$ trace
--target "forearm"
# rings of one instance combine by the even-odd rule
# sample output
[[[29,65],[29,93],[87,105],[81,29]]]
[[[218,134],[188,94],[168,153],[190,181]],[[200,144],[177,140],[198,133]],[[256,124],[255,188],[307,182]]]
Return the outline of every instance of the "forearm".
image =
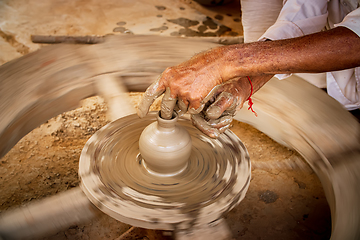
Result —
[[[349,29],[343,27],[340,27],[327,31],[296,38],[276,41],[259,42],[240,45],[233,45],[224,50],[223,59],[225,63],[222,73],[222,79],[228,79],[250,75],[278,74],[289,73],[314,73],[341,70],[360,66],[360,38]]]

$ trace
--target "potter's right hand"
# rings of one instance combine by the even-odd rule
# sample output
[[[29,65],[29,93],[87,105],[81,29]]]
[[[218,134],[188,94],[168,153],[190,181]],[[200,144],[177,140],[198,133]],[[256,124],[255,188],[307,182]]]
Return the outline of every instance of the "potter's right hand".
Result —
[[[204,108],[203,111],[198,114],[193,114],[191,117],[193,124],[200,130],[207,135],[213,138],[217,138],[220,134],[230,127],[230,125],[237,111],[242,108],[243,104],[249,97],[251,93],[251,85],[246,77],[228,81],[222,84],[215,87],[211,92],[211,98]]]
[[[225,47],[217,47],[196,55],[189,60],[173,67],[167,68],[153,84],[147,89],[138,109],[138,113],[139,117],[144,117],[147,113],[153,101],[165,92],[165,93],[162,103],[162,118],[169,118],[175,108],[181,114],[189,111],[190,114],[196,114],[202,111],[205,104],[209,99],[209,93],[214,87],[228,80],[231,75],[226,72],[230,69],[226,64],[226,60]]]
[[[220,134],[230,127],[230,125],[237,111],[242,108],[244,102],[248,100],[251,94],[251,86],[253,86],[253,93],[257,91],[262,86],[271,79],[272,75],[263,75],[263,76],[241,77],[243,78],[234,79],[217,86],[211,91],[209,102],[205,106],[203,110],[198,114],[193,114],[191,117],[193,124],[200,130],[207,135],[213,138],[217,138]]]

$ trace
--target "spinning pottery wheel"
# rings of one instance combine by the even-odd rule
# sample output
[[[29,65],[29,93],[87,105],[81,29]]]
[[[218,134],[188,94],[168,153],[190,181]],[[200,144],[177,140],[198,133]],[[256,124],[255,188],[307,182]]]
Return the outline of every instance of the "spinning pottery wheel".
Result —
[[[97,208],[120,220],[136,226],[144,226],[153,228],[197,230],[196,226],[210,226],[208,235],[220,220],[207,224],[212,219],[219,219],[241,199],[247,188],[247,184],[243,185],[243,192],[236,177],[248,177],[249,165],[245,148],[231,132],[227,131],[217,140],[210,139],[196,131],[186,127],[192,138],[194,150],[197,139],[201,140],[206,150],[199,148],[202,155],[219,156],[219,167],[209,164],[213,173],[191,178],[184,178],[185,173],[206,168],[186,168],[178,177],[180,185],[170,186],[172,195],[159,196],[168,180],[177,177],[161,178],[161,184],[155,187],[148,172],[140,168],[145,175],[135,171],[128,174],[130,163],[137,162],[138,152],[131,158],[126,157],[126,168],[120,166],[119,158],[131,152],[125,148],[115,156],[115,149],[96,147],[111,141],[115,136],[124,138],[121,143],[136,148],[141,131],[130,125],[141,123],[142,130],[157,118],[154,113],[142,120],[134,115],[122,118],[108,125],[94,135],[84,149],[80,169],[83,189],[75,188],[0,214],[0,236],[11,239],[38,238],[52,234],[97,217]],[[108,99],[110,106],[112,101],[118,103],[113,111],[123,116],[131,112],[126,109],[129,105],[119,101],[111,90],[143,92],[166,67],[177,64],[190,58],[193,54],[212,47],[217,44],[180,38],[167,38],[152,36],[123,35],[109,38],[105,43],[91,46],[71,45],[48,46],[38,51],[0,66],[1,100],[0,143],[0,157],[4,155],[27,133],[52,117],[75,108],[82,99],[95,95],[101,95]],[[271,80],[253,96],[258,118],[244,108],[235,116],[236,120],[249,123],[278,142],[295,150],[302,155],[320,179],[331,210],[332,220],[332,239],[360,239],[360,196],[359,191],[360,173],[359,123],[338,103],[324,92],[301,79],[295,76],[283,81]],[[195,201],[195,197],[204,197],[196,191],[207,189],[212,186],[216,194],[206,201]],[[223,153],[216,152],[221,144],[227,148],[226,154],[232,154],[231,158],[224,160]],[[127,172],[126,182],[116,181],[120,180],[120,170]],[[91,157],[103,154],[104,160],[97,158],[97,166]],[[180,119],[179,124],[191,125],[186,119]],[[222,239],[213,234],[206,239]],[[213,181],[217,181],[219,189],[215,191]],[[178,215],[167,216],[171,209]],[[116,84],[124,85],[125,89],[115,88]],[[192,192],[187,188],[191,182],[194,187]],[[272,169],[286,165],[271,165]],[[225,176],[228,170],[231,174],[228,180]],[[183,194],[178,193],[176,189],[184,189]],[[235,165],[236,162],[243,164],[244,168]],[[180,200],[173,200],[176,192]],[[192,183],[206,177],[203,182]],[[208,217],[199,218],[208,212]],[[179,220],[179,215],[188,220]],[[42,209],[48,209],[45,215]],[[110,84],[106,90],[102,88]],[[211,196],[209,192],[203,195]]]
[[[142,119],[135,114],[124,117],[108,124],[91,137],[81,153],[79,175],[81,179],[81,187],[92,203],[105,213],[120,221],[139,227],[154,229],[173,230],[190,234],[194,231],[217,224],[223,216],[239,203],[244,197],[249,186],[251,169],[249,155],[244,145],[235,134],[228,130],[217,139],[212,139],[202,133],[194,127],[188,119],[181,117],[178,121],[161,119],[157,122],[158,113],[152,112]],[[145,127],[154,122],[160,126],[160,120],[174,122],[179,127],[185,129],[191,137],[191,151],[189,159],[178,166],[180,171],[166,173],[171,166],[164,167],[161,173],[157,170],[165,163],[155,163],[149,167],[146,160],[139,153],[139,138]]]

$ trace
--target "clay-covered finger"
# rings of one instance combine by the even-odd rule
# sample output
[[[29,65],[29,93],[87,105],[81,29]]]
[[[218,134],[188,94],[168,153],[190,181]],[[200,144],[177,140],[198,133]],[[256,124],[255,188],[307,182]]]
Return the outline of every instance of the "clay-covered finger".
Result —
[[[188,110],[190,114],[194,114],[194,115],[198,114],[204,109],[205,103],[201,103],[199,107],[195,109],[195,108],[189,106],[189,109]]]
[[[206,112],[206,116],[210,119],[216,119],[220,118],[223,113],[227,110],[231,110],[236,109],[236,107],[237,99],[230,93],[226,92],[222,92],[216,99],[214,103],[213,103],[207,108]]]
[[[188,106],[180,99],[179,98],[175,107],[175,111],[176,111],[179,117],[180,117],[186,113],[188,109]]]
[[[233,120],[233,117],[228,115],[227,116],[223,116],[218,119],[212,119],[208,121],[207,121],[209,125],[213,128],[215,128],[219,129],[225,126],[227,126],[231,124]]]
[[[220,90],[222,86],[223,85],[218,85],[214,87],[200,103],[200,106],[195,109],[193,106],[196,103],[190,103],[189,108],[189,110],[188,110],[190,114],[199,114],[204,108],[207,103],[213,98],[217,95]]]
[[[162,100],[161,107],[161,118],[166,119],[171,119],[173,115],[174,108],[177,101],[177,99],[176,98],[172,98],[171,95],[170,89],[171,88],[167,87],[164,95]]]
[[[231,125],[232,124],[228,124],[228,125],[222,127],[218,129],[220,133],[222,133],[226,131]]]
[[[159,81],[161,77],[162,76],[160,76],[157,81],[156,81],[149,86],[146,90],[142,98],[138,107],[137,112],[138,116],[141,118],[145,117],[148,112],[150,107],[155,100],[156,99],[165,92],[165,88],[161,87]]]
[[[219,137],[220,133],[218,129],[214,128],[211,127],[201,115],[202,114],[193,114],[195,115],[191,115],[192,123],[202,132],[208,136],[212,138],[216,138]]]

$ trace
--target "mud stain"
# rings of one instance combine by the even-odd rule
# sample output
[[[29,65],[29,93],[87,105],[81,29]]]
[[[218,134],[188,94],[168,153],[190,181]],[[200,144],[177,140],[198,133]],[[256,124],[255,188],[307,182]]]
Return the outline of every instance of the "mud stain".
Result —
[[[113,32],[117,32],[129,34],[133,34],[130,30],[124,27],[117,27],[113,29]]]
[[[157,9],[161,11],[166,10],[166,7],[164,6],[155,6]]]
[[[179,18],[177,19],[168,19],[167,21],[181,26],[187,28],[189,27],[198,25],[199,23],[200,22],[184,18]]]
[[[201,33],[205,32],[208,28],[206,28],[208,27],[204,25],[200,25],[198,28],[198,31]]]
[[[207,18],[203,21],[201,25],[199,25],[199,21],[192,20],[185,18],[172,19],[168,19],[167,21],[178,25],[184,27],[178,31],[173,32],[169,35],[174,36],[192,36],[190,37],[196,36],[213,37],[226,35],[229,36],[236,36],[239,34],[237,33],[232,31],[232,29],[223,25],[218,25],[214,20],[209,17],[205,17]],[[198,25],[197,30],[191,29],[189,27],[193,27]]]
[[[9,34],[7,34],[1,30],[0,31],[0,37],[4,39],[7,42],[13,47],[15,48],[17,52],[23,55],[28,54],[29,52],[29,47],[26,46],[21,43],[18,42],[13,35]]]
[[[125,21],[121,21],[117,23],[118,26],[122,26],[126,25],[126,22]]]
[[[214,18],[221,21],[221,19],[222,21],[224,17],[221,15],[216,15]]]
[[[203,20],[203,23],[204,25],[209,27],[211,29],[217,29],[218,27],[218,25],[209,17],[208,16],[204,22]]]
[[[150,29],[150,31],[154,32],[158,32],[167,30],[169,28],[166,26],[160,26],[162,27],[154,28]]]
[[[126,29],[125,27],[117,27],[113,29],[113,32],[119,32],[123,33],[127,30]]]

